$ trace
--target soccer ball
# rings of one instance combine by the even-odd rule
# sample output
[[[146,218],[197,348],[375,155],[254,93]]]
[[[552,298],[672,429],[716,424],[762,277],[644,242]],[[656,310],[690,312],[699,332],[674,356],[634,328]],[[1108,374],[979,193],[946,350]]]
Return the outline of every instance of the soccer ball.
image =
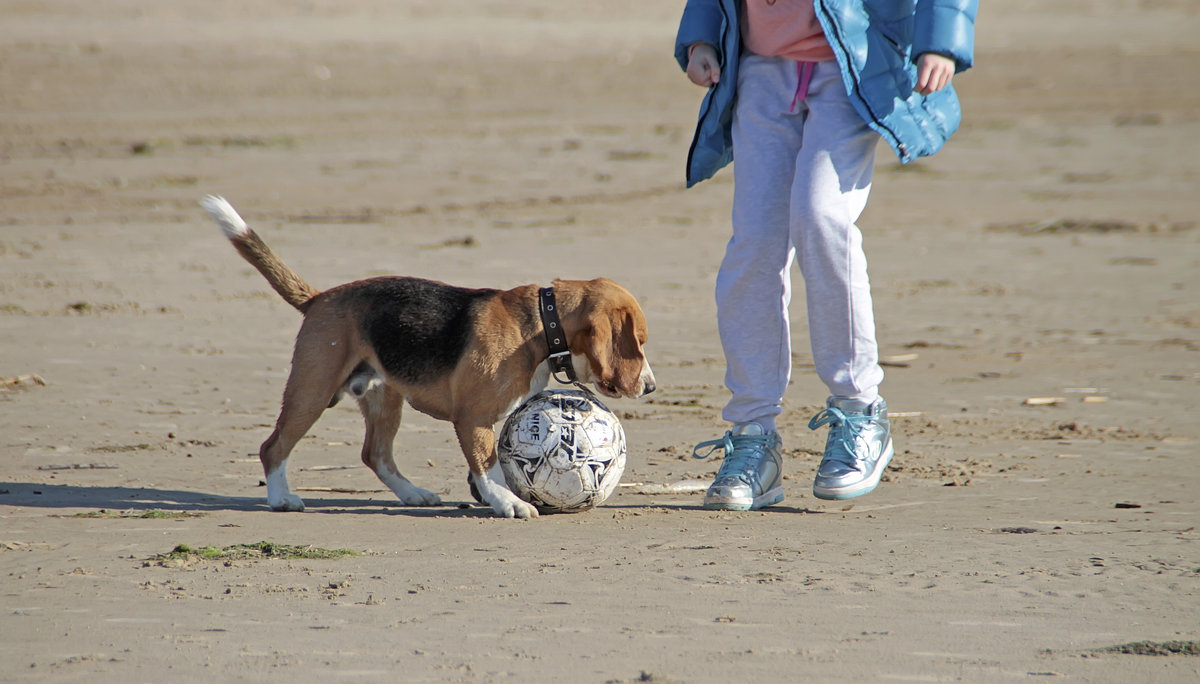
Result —
[[[609,497],[616,488],[625,467],[626,455],[625,435],[617,417],[590,392],[575,390],[546,390],[534,396],[509,416],[498,437],[498,458],[509,488],[520,497],[544,512],[576,512],[591,509]]]

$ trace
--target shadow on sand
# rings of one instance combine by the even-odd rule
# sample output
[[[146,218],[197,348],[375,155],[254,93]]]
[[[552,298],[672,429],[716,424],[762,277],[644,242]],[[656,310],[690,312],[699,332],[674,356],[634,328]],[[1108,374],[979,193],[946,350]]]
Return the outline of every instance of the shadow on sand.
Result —
[[[154,510],[190,512],[241,511],[252,512],[270,512],[264,497],[233,497],[193,491],[169,489],[0,482],[0,505],[53,509],[93,508],[114,511],[145,511]],[[404,506],[395,501],[385,499],[327,498],[305,497],[305,512],[331,514],[372,514],[401,515],[420,518],[463,517],[492,517],[492,509],[472,502],[448,501],[439,506],[423,507]],[[595,511],[636,511],[650,509],[720,513],[704,509],[698,504],[658,503],[634,504],[608,503]],[[782,514],[821,514],[825,511],[775,505],[755,512]],[[744,512],[726,512],[733,515]]]
[[[83,486],[10,482],[0,482],[0,505],[53,509],[87,508],[120,511],[145,511],[152,510],[198,512],[236,511],[257,512],[271,512],[264,497],[226,496],[188,490],[103,486]],[[487,517],[491,515],[490,509],[459,502],[444,502],[441,506],[425,507],[406,507],[393,500],[382,499],[330,498],[305,497],[306,512],[333,514],[384,514],[420,517]]]

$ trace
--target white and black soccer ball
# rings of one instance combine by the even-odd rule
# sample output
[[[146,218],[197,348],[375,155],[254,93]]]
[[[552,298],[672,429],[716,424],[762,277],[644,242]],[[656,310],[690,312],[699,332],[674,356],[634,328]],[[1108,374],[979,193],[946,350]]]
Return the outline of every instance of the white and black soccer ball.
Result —
[[[625,435],[617,417],[590,392],[557,389],[544,391],[534,396],[509,416],[498,437],[498,458],[508,486],[515,494],[544,512],[576,512],[591,509],[608,498],[617,487],[624,470],[626,459]]]

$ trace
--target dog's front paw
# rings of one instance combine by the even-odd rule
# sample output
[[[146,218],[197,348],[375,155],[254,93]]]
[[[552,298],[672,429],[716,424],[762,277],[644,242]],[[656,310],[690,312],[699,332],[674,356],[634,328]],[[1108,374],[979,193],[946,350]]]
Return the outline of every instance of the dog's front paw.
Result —
[[[530,519],[538,517],[538,510],[531,504],[521,499],[508,488],[503,479],[503,475],[497,462],[487,473],[480,475],[470,475],[471,480],[475,487],[472,494],[478,494],[480,499],[490,505],[497,516],[508,518]]]
[[[536,507],[510,494],[511,500],[499,501],[493,504],[493,509],[496,514],[501,517],[509,518],[530,519],[539,517],[539,513]]]

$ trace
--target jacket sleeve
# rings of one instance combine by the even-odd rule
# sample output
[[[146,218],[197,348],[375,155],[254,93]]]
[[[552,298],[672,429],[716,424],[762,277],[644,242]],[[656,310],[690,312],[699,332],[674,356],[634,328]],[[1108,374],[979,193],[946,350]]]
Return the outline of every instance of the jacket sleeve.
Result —
[[[973,64],[974,38],[974,24],[977,12],[978,0],[917,0],[915,20],[915,31],[911,53],[914,59],[922,53],[933,52],[956,60],[956,71],[961,72],[970,68]]]
[[[691,45],[698,42],[708,43],[720,50],[724,17],[718,0],[688,0],[682,15],[676,39],[675,57],[682,69],[686,70],[689,58],[688,50]]]

